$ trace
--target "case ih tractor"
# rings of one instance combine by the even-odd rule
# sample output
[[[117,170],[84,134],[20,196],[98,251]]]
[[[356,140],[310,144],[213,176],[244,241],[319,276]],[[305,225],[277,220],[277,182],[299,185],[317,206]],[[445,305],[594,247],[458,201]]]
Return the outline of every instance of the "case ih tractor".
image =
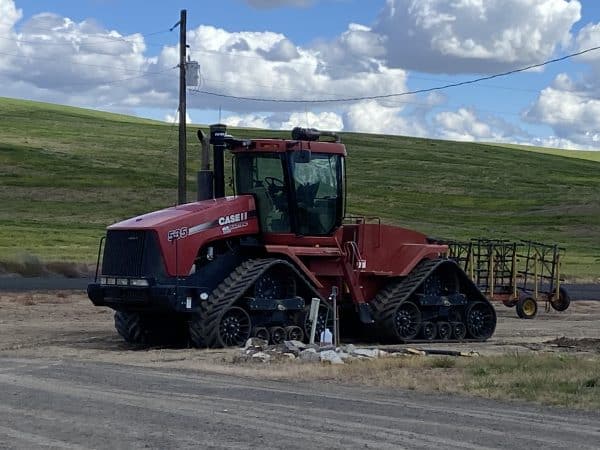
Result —
[[[109,226],[99,251],[100,272],[88,287],[88,296],[95,305],[114,308],[116,329],[127,342],[144,345],[169,339],[186,339],[197,347],[242,346],[249,337],[257,336],[276,344],[285,339],[306,340],[312,325],[309,315],[311,299],[321,299],[316,321],[317,337],[330,325],[332,314],[331,293],[338,291],[339,321],[343,335],[376,337],[380,342],[403,343],[418,340],[487,340],[495,331],[496,315],[492,305],[453,260],[447,258],[448,246],[434,243],[421,233],[356,217],[345,219],[345,148],[335,134],[300,128],[293,129],[292,140],[276,139],[239,140],[227,135],[225,125],[212,125],[211,132],[214,172],[209,173],[207,188],[198,190],[201,200],[138,216]],[[232,152],[234,196],[225,196],[224,150]]]

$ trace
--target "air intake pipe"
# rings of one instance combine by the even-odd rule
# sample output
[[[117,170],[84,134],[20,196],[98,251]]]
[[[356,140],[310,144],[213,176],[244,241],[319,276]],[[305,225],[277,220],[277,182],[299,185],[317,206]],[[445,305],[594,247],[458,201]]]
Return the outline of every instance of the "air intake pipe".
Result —
[[[339,142],[341,141],[339,137],[336,133],[328,131],[322,131],[312,128],[307,128],[295,127],[292,131],[292,139],[296,140],[313,141],[318,141],[322,137],[329,137],[333,138],[334,142]]]
[[[210,143],[213,147],[214,184],[214,198],[221,198],[225,196],[224,153],[226,146],[226,140],[230,136],[226,136],[227,128],[225,124],[215,124],[210,126]]]

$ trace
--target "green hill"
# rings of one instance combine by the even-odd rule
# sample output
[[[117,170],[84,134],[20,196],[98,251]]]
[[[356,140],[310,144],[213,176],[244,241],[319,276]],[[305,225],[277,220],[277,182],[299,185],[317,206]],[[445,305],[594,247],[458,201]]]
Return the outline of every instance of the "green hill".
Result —
[[[387,222],[414,228],[435,236],[465,239],[472,237],[525,238],[562,245],[567,248],[566,274],[583,278],[597,278],[600,272],[600,161],[565,157],[561,151],[556,154],[537,153],[519,148],[402,137],[349,133],[341,133],[348,150],[348,207],[350,213],[381,217]],[[45,261],[95,262],[98,241],[106,225],[134,215],[172,205],[176,201],[177,131],[174,127],[160,122],[82,109],[18,100],[0,98],[0,262],[33,254]],[[188,169],[189,199],[193,199],[199,147],[195,134],[197,127],[189,126],[188,131]],[[286,136],[285,132],[231,129],[232,133],[241,137]]]

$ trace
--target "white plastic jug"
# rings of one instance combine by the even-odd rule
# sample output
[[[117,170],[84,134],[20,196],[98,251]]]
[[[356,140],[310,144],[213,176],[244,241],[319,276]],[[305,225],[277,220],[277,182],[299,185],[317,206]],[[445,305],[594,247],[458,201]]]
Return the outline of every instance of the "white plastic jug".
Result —
[[[320,343],[323,345],[328,345],[332,344],[333,340],[333,336],[330,330],[327,328],[321,333],[320,338]]]

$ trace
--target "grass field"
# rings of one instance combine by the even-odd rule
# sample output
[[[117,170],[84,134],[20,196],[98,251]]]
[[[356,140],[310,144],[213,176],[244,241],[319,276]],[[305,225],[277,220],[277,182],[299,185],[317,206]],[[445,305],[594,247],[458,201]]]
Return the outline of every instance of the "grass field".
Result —
[[[343,133],[342,138],[348,149],[349,213],[381,217],[387,222],[414,228],[435,236],[452,238],[489,237],[516,239],[527,238],[561,245],[567,248],[564,272],[571,277],[596,280],[600,274],[600,159],[586,151],[587,160],[563,151],[541,153],[520,148],[391,136]],[[0,98],[0,262],[36,257],[44,261],[95,262],[98,241],[106,225],[131,216],[172,205],[176,202],[177,129],[160,122],[75,108],[18,100]],[[198,127],[190,126],[188,130],[188,172],[189,200],[193,199],[199,147],[195,134]],[[231,133],[244,137],[286,136],[285,132],[231,129]]]

